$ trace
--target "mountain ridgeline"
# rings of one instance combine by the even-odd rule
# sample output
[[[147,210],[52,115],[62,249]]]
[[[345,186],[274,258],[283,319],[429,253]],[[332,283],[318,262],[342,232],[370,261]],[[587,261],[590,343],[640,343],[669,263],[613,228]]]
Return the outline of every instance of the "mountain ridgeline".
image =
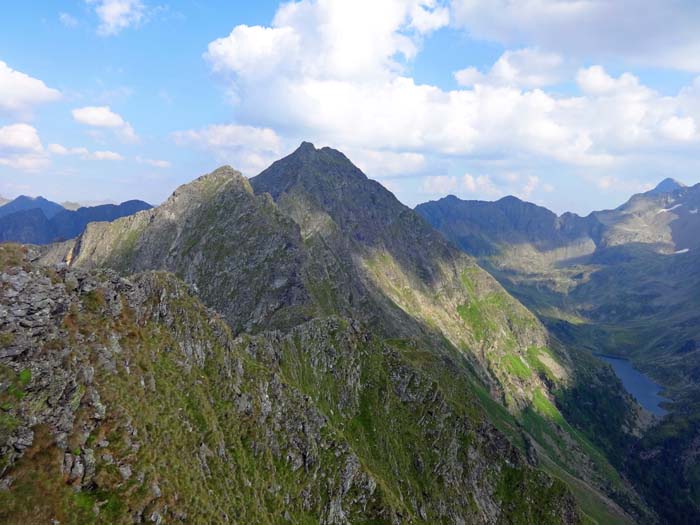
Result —
[[[66,209],[62,206],[41,197],[35,198],[21,196],[0,206],[0,242],[16,242],[30,244],[48,244],[52,242],[74,238],[81,234],[88,223],[99,221],[111,221],[143,210],[150,209],[151,205],[142,201],[132,200],[116,205],[110,204],[88,207],[79,207],[74,210]]]
[[[2,519],[13,522],[47,519],[105,522],[362,523],[656,523],[659,517],[621,471],[612,453],[642,434],[649,422],[610,370],[582,349],[568,347],[549,335],[539,320],[478,265],[378,183],[370,180],[339,151],[306,143],[250,180],[226,166],[177,189],[163,205],[109,222],[90,223],[76,239],[39,248],[8,245],[2,249],[2,310],[9,313],[0,325],[3,405],[0,431]],[[583,421],[595,429],[606,428],[605,439],[594,441],[584,433]],[[32,482],[41,472],[47,474],[41,486]]]
[[[651,191],[636,195],[617,209],[595,212],[583,218],[569,213],[559,216],[541,207],[509,196],[496,202],[463,201],[453,196],[420,205],[415,210],[463,251],[474,255],[507,289],[527,305],[569,349],[624,357],[664,387],[664,395],[671,400],[664,407],[671,412],[631,443],[621,440],[609,452],[621,458],[620,466],[668,523],[694,523],[700,515],[700,465],[696,458],[700,436],[700,293],[700,266],[696,257],[700,244],[700,185],[689,187],[668,178]],[[587,424],[580,425],[594,442],[610,434]]]

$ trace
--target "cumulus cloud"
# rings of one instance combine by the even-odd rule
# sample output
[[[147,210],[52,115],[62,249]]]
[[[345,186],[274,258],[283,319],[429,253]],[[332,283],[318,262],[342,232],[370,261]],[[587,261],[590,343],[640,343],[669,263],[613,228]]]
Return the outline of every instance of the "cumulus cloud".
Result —
[[[566,1],[558,0],[452,0],[451,4],[453,24],[466,29],[472,37],[499,42],[507,46],[526,44],[565,55],[597,60],[621,59],[640,64],[700,72],[700,34],[697,30],[700,19],[700,10],[695,2],[669,2],[665,0]]]
[[[96,151],[91,154],[91,158],[95,160],[101,160],[120,161],[125,159],[119,154],[111,151]]]
[[[86,0],[87,4],[93,6],[96,14],[100,21],[98,28],[98,34],[105,36],[115,35],[127,28],[138,25],[145,19],[146,13],[146,8],[141,0]]]
[[[524,200],[532,199],[539,191],[549,193],[555,189],[552,185],[542,183],[539,177],[532,175],[523,175],[512,171],[495,175],[476,175],[466,172],[462,177],[450,176],[428,176],[423,179],[422,188],[423,192],[427,194],[445,195],[451,193],[470,199],[496,200],[507,195],[514,195]]]
[[[444,175],[445,176],[429,176],[424,178],[422,187],[424,193],[437,195],[444,195],[452,193],[459,187],[459,183],[457,177]]]
[[[478,83],[480,72],[468,69],[459,75],[462,83],[477,84],[471,89],[446,91],[434,86],[418,84],[411,78],[403,75],[396,57],[414,57],[421,39],[412,28],[412,8],[426,3],[397,0],[382,2],[383,16],[376,16],[377,23],[366,24],[368,2],[306,1],[285,4],[279,9],[271,27],[236,26],[228,36],[211,42],[205,55],[213,70],[232,80],[231,88],[236,92],[239,115],[272,128],[292,128],[300,135],[323,137],[328,142],[349,148],[403,152],[428,151],[445,155],[530,155],[583,166],[598,166],[613,163],[616,152],[607,151],[610,137],[617,147],[657,135],[659,120],[644,115],[664,110],[652,107],[660,96],[649,91],[617,101],[623,103],[612,115],[622,117],[603,126],[593,120],[608,117],[598,110],[606,104],[594,98],[559,97],[531,87],[554,82],[561,57],[529,48],[505,53],[485,76],[494,81]],[[596,85],[593,70],[579,74],[581,87],[591,97],[607,95],[615,86]],[[611,79],[622,87],[629,78]],[[626,132],[635,127],[636,135],[629,136]]]
[[[32,171],[42,168],[48,164],[48,158],[37,131],[33,126],[22,123],[0,127],[0,165],[3,165],[23,170]]]
[[[48,150],[52,155],[67,156],[77,156],[87,160],[99,160],[118,161],[125,160],[123,156],[117,153],[110,151],[100,151],[90,152],[87,148],[79,147],[68,148],[60,144],[53,143],[48,145]]]
[[[358,0],[351,2],[340,0],[304,1],[284,3],[278,10],[271,27],[239,25],[226,37],[211,42],[205,55],[215,71],[230,71],[238,75],[241,81],[285,73],[289,76],[311,77],[321,80],[365,79],[384,78],[401,68],[398,58],[409,59],[416,55],[420,35],[444,26],[449,20],[447,11],[431,0],[386,0],[378,3],[373,0]]]
[[[194,146],[214,153],[219,161],[228,163],[240,170],[247,175],[253,175],[265,168],[278,157],[281,151],[281,139],[272,129],[232,124],[209,125],[198,130],[189,130],[173,132],[172,136],[175,142],[180,145]]]
[[[15,70],[10,67],[4,62],[0,60],[0,113],[15,114],[24,114],[29,112],[35,105],[56,101],[61,97],[61,93],[57,90],[49,87],[42,81],[26,74]]]
[[[504,52],[491,67],[480,70],[469,66],[454,74],[460,87],[450,90],[417,82],[407,74],[406,64],[417,55],[427,32],[450,22],[468,27],[456,1],[450,15],[438,14],[445,4],[415,0],[387,0],[383,2],[326,0],[304,0],[282,4],[270,26],[235,26],[229,35],[212,41],[203,57],[233,95],[238,120],[302,137],[322,137],[325,143],[341,146],[367,171],[384,178],[395,172],[424,174],[426,159],[490,159],[509,162],[515,171],[530,173],[555,166],[569,172],[616,173],[623,178],[633,164],[648,166],[648,156],[661,157],[683,149],[692,154],[700,115],[700,79],[675,96],[660,93],[646,86],[631,72],[612,76],[601,64],[575,70],[577,62],[544,42],[524,38],[518,48]],[[532,3],[541,3],[554,19],[571,17],[594,2],[496,2],[512,10],[517,3],[526,11]],[[517,185],[504,184],[492,173],[491,181],[495,188],[526,197],[553,189],[540,180],[522,178]],[[425,179],[424,188],[448,188],[455,183],[461,191],[468,191],[462,178],[438,178]],[[573,80],[579,92],[548,90],[550,86]],[[418,21],[417,8],[436,17],[433,25]],[[484,179],[479,195],[495,195]]]
[[[355,164],[367,175],[374,178],[383,178],[414,175],[426,169],[426,157],[420,153],[406,152],[399,153],[390,151],[382,151],[363,149],[351,149],[346,152]]]
[[[555,84],[561,80],[561,71],[563,64],[563,58],[557,54],[526,48],[518,50],[504,52],[501,56],[493,65],[488,73],[483,73],[474,67],[470,67],[457,71],[454,75],[459,85],[467,87],[480,83],[528,88],[542,87]]]
[[[691,117],[681,117],[673,116],[664,120],[661,124],[661,132],[668,138],[675,141],[684,142],[694,140],[698,138],[696,123]]]
[[[118,114],[112,111],[109,106],[90,106],[86,107],[78,108],[72,110],[72,114],[75,121],[88,126],[96,128],[107,128],[115,130],[118,136],[127,142],[134,142],[139,139],[132,126],[127,122]]]
[[[143,164],[162,169],[171,168],[171,162],[165,160],[153,159],[137,157],[136,161],[141,164]]]
[[[81,147],[68,148],[60,144],[54,143],[48,144],[48,151],[52,154],[62,156],[78,155],[83,156],[87,156],[89,152],[87,148]]]
[[[486,175],[475,176],[468,173],[462,177],[462,187],[468,192],[484,197],[494,198],[501,195],[502,191],[493,183],[490,176]]]

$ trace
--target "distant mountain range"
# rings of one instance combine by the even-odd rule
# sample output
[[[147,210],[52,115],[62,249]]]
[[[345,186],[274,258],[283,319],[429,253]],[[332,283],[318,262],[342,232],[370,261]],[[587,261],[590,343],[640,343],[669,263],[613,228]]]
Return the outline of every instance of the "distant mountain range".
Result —
[[[80,207],[74,210],[66,209],[61,205],[41,197],[34,198],[25,196],[21,196],[0,206],[0,242],[6,242],[10,241],[31,244],[44,244],[76,237],[82,232],[88,223],[99,221],[112,221],[118,218],[151,208],[150,204],[137,200],[127,201],[118,205],[108,204],[89,207]]]
[[[495,202],[465,201],[452,196],[417,206],[415,210],[454,244],[475,257],[501,284],[539,316],[552,332],[569,347],[578,347],[592,352],[626,357],[665,388],[665,395],[672,400],[671,414],[649,432],[646,443],[627,458],[626,467],[643,481],[643,490],[661,502],[659,510],[671,523],[686,523],[683,517],[700,515],[700,499],[687,491],[700,476],[700,465],[695,459],[700,441],[700,210],[700,184],[690,187],[668,178],[651,191],[635,195],[617,209],[594,212],[585,217],[569,213],[558,216],[547,209],[509,196]]]

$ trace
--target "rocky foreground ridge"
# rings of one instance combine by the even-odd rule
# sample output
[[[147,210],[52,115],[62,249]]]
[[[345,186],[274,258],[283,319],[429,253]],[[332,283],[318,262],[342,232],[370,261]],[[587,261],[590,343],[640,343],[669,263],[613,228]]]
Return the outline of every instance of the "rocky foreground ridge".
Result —
[[[286,334],[274,331],[234,338],[227,323],[192,296],[187,286],[171,274],[148,272],[125,279],[112,272],[36,266],[33,251],[14,245],[0,246],[0,341],[0,459],[0,520],[7,523],[89,523],[176,522],[199,523],[576,523],[579,519],[574,501],[563,484],[532,468],[518,451],[469,404],[458,406],[442,393],[438,385],[405,361],[396,350],[369,334],[357,322],[332,316],[303,323]]]

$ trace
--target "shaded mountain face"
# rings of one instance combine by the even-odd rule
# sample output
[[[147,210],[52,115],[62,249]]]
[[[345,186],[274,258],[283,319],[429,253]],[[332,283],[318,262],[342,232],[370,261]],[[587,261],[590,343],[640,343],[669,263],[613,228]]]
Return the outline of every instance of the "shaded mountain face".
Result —
[[[149,204],[142,201],[134,200],[117,205],[104,205],[93,207],[83,207],[74,211],[63,209],[48,218],[42,208],[32,208],[14,212],[0,217],[0,242],[18,242],[32,244],[44,244],[77,237],[89,222],[109,221],[151,208]]]
[[[601,385],[614,392],[603,401],[619,410],[606,424],[616,428],[621,441],[642,424],[631,400],[615,388],[619,383],[609,371],[579,353],[572,355],[548,336],[541,323],[469,257],[449,244],[415,212],[407,208],[378,183],[370,180],[339,151],[306,144],[249,181],[226,166],[177,189],[163,205],[110,223],[91,223],[78,239],[43,249],[42,264],[67,262],[70,268],[91,271],[110,267],[124,276],[143,271],[164,270],[185,281],[206,306],[216,310],[239,338],[256,337],[277,329],[274,336],[288,338],[301,326],[336,317],[351,320],[400,358],[406,377],[398,383],[387,384],[376,378],[396,373],[382,361],[367,379],[382,392],[411,392],[414,379],[435,389],[456,410],[489,427],[494,439],[507,439],[522,460],[539,463],[546,472],[568,482],[587,515],[611,524],[650,519],[654,516],[604,456],[570,426],[558,408],[560,401],[576,405],[579,385],[589,385],[594,392]],[[362,461],[381,461],[375,467],[392,498],[409,502],[409,516],[429,523],[440,511],[421,510],[421,503],[455,484],[453,476],[435,478],[423,462],[404,456],[412,431],[397,441],[392,426],[363,423],[369,417],[385,417],[395,409],[371,404],[353,415],[351,435],[362,439],[352,446]],[[293,354],[281,358],[294,380],[327,418],[338,412],[338,407],[326,404],[326,390],[338,387],[330,380],[317,381],[306,363]],[[420,479],[431,487],[425,497],[411,480],[410,497],[400,481]],[[473,493],[477,503],[466,522],[482,515],[485,500]],[[599,411],[595,400],[579,407],[580,418]],[[406,428],[421,426],[412,416],[406,422]],[[436,455],[446,454],[439,446]]]
[[[493,203],[473,203],[452,198],[420,205],[416,210],[459,247],[477,256],[504,286],[538,314],[540,318],[567,346],[626,357],[665,388],[665,395],[674,401],[668,407],[672,412],[664,421],[649,430],[627,458],[627,466],[668,522],[684,523],[682,516],[700,516],[700,500],[697,496],[700,467],[694,459],[700,434],[697,418],[700,387],[700,266],[697,261],[697,251],[700,247],[700,184],[689,188],[668,178],[652,191],[634,196],[617,209],[595,212],[584,218],[569,214],[558,217],[544,209],[523,202],[517,205],[525,214],[510,222],[503,218],[510,213],[503,200]],[[481,243],[489,247],[488,251],[478,251],[465,232],[479,231]],[[571,235],[564,225],[577,224]]]
[[[515,197],[506,197],[496,202],[472,201],[463,201],[451,195],[438,201],[422,204],[416,207],[416,212],[463,250],[476,256],[488,256],[500,253],[503,247],[520,247],[524,250],[533,249],[544,253],[579,245],[578,249],[586,250],[598,235],[597,230],[600,224],[593,218],[582,218],[574,214],[565,214],[560,217],[545,208],[521,200]]]
[[[65,209],[61,205],[48,200],[42,197],[36,197],[20,196],[5,204],[0,206],[0,218],[17,212],[35,209],[41,210],[48,219],[49,219]]]
[[[47,244],[54,240],[50,221],[41,209],[35,208],[16,212],[6,216],[0,217],[0,242],[5,242],[12,241],[39,244]]]

